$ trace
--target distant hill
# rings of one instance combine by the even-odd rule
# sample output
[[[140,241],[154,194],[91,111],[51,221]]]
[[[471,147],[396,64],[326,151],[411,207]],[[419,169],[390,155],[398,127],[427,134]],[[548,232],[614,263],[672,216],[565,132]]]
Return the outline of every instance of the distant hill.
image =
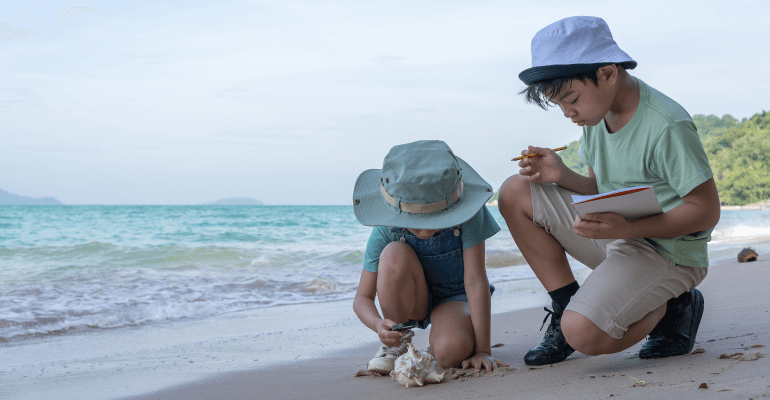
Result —
[[[62,205],[64,204],[52,197],[34,198],[26,197],[13,194],[0,189],[0,205]]]
[[[223,199],[208,203],[204,203],[203,205],[264,205],[261,201],[255,199],[249,198],[227,198]]]

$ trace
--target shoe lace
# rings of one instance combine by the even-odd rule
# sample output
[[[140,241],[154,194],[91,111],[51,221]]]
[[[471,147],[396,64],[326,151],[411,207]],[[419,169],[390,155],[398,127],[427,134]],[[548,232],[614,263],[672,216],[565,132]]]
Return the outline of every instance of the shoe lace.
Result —
[[[541,332],[548,318],[551,317],[551,318],[553,322],[553,316],[556,315],[554,312],[546,307],[544,307],[544,309],[547,313],[545,317],[541,326],[540,330]],[[549,325],[549,331],[551,330]]]

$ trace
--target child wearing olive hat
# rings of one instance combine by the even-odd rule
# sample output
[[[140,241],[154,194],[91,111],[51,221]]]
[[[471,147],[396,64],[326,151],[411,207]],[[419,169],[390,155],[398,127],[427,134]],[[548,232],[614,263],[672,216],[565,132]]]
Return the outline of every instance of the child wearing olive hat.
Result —
[[[525,364],[540,365],[564,361],[575,349],[587,355],[617,353],[649,337],[639,351],[639,358],[658,358],[687,354],[692,350],[704,307],[703,294],[694,288],[706,277],[708,264],[707,241],[720,216],[719,199],[709,163],[691,117],[679,104],[627,72],[638,64],[617,46],[605,21],[595,17],[571,17],[556,22],[540,30],[532,40],[532,66],[518,76],[528,86],[522,92],[527,100],[543,108],[557,104],[565,116],[583,129],[579,158],[589,167],[587,177],[570,170],[553,150],[530,146],[522,155],[538,154],[520,161],[520,175],[511,176],[500,189],[499,208],[520,251],[552,298],[551,322],[543,341],[524,356]],[[571,194],[589,195],[640,185],[651,185],[664,213],[631,222],[614,213],[587,214],[583,221],[572,206]],[[567,262],[567,253],[593,270],[582,286],[578,285]],[[598,246],[592,239],[618,239],[603,247]]]
[[[442,368],[473,366],[478,372],[483,367],[490,373],[499,365],[508,366],[491,356],[490,331],[490,297],[495,288],[488,283],[485,271],[485,240],[501,230],[484,204],[492,196],[492,188],[442,141],[418,141],[393,147],[385,158],[382,169],[365,170],[356,181],[353,200],[355,216],[362,225],[374,226],[367,244],[364,265],[353,307],[360,320],[377,334],[383,345],[368,365],[369,370],[387,373],[393,371],[395,359],[406,351],[413,334],[411,330],[396,331],[390,329],[396,324],[408,322],[423,329],[432,324],[429,340],[431,353]],[[375,297],[379,298],[382,318],[375,307]]]

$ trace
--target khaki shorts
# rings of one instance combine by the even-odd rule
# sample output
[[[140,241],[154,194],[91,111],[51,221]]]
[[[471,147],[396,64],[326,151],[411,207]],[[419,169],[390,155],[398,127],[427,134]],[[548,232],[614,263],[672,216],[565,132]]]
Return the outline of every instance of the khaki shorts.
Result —
[[[575,193],[553,184],[530,184],[533,204],[533,220],[536,225],[542,227],[558,241],[568,254],[593,270],[565,309],[583,315],[615,339],[621,339],[629,326],[673,298],[696,287],[707,276],[707,268],[681,266],[669,260],[644,243],[633,240],[617,240],[608,244],[603,248],[595,244],[593,240],[576,235],[572,227],[577,213],[571,205],[571,195]]]

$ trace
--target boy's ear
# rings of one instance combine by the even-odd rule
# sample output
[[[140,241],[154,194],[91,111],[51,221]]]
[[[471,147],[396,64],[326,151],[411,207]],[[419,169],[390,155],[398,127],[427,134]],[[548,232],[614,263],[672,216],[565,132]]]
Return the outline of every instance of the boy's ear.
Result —
[[[616,64],[607,65],[600,67],[597,71],[597,77],[600,81],[604,81],[610,85],[614,85],[617,80],[619,72]]]

